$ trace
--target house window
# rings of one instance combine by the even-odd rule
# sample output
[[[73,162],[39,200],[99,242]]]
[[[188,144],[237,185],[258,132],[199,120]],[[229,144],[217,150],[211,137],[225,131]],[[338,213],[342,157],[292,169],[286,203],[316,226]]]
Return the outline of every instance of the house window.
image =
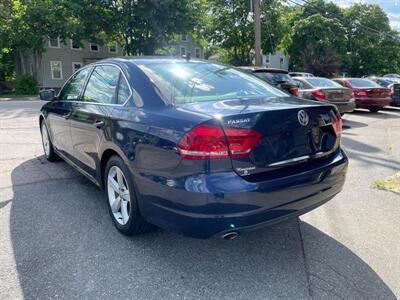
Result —
[[[117,44],[115,41],[114,43],[110,43],[108,46],[108,49],[109,53],[117,53]]]
[[[73,41],[72,39],[70,40],[71,44],[71,49],[74,50],[80,50],[82,49],[78,42],[77,41]]]
[[[72,69],[73,73],[74,73],[84,65],[80,62],[72,62]]]
[[[49,48],[60,48],[60,39],[58,38],[54,39],[49,39]]]
[[[183,41],[187,41],[187,34],[181,34],[181,40]]]
[[[199,48],[195,48],[195,57],[197,58],[201,58],[201,49]]]
[[[53,81],[55,79],[63,79],[62,72],[62,62],[60,61],[50,61],[51,73]]]
[[[187,55],[186,54],[186,48],[185,47],[181,47],[180,50],[180,52],[181,56]]]
[[[90,43],[90,51],[93,52],[99,52],[99,45],[95,43]]]

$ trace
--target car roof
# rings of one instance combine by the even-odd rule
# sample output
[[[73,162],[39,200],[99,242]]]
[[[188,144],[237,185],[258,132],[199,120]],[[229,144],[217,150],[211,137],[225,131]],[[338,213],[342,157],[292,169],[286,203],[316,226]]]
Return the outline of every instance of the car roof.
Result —
[[[159,63],[174,63],[181,62],[210,63],[215,63],[220,64],[217,62],[210,61],[194,58],[187,59],[183,57],[169,56],[127,56],[125,57],[117,57],[109,58],[101,60],[94,62],[94,64],[103,63],[129,64],[140,65],[152,64]]]

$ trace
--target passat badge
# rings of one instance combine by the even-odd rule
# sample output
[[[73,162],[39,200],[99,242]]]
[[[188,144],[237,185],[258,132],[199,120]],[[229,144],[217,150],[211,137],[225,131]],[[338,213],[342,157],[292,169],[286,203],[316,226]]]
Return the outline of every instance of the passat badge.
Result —
[[[309,122],[309,117],[306,111],[302,110],[301,109],[298,113],[298,119],[299,123],[303,126],[307,126]]]

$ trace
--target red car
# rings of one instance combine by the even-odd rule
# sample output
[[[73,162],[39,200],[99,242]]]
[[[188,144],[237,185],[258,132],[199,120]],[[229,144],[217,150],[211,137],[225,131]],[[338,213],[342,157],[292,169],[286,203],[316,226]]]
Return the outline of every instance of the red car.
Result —
[[[391,90],[383,87],[379,85],[373,81],[368,79],[350,78],[342,78],[338,79],[333,80],[345,87],[352,89],[354,96],[356,104],[356,108],[364,108],[368,109],[372,112],[377,112],[384,107],[390,105],[391,101]]]

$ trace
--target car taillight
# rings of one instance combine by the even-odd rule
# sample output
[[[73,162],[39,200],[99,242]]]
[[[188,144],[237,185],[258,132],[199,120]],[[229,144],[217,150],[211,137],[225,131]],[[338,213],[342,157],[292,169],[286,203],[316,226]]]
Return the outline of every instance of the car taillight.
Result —
[[[326,100],[326,96],[322,91],[317,89],[318,90],[313,90],[312,89],[311,94],[315,99],[320,100]]]
[[[256,145],[261,137],[260,133],[251,129],[227,128],[223,129],[214,125],[199,125],[187,132],[178,143],[178,148],[182,157],[189,159],[218,159],[232,157],[240,157],[247,156]]]
[[[290,93],[296,96],[298,96],[298,92],[299,88],[297,87],[292,86],[294,87],[290,87],[289,92],[290,90]]]
[[[393,89],[392,87],[391,89],[387,89],[387,97],[392,97],[392,96],[394,92],[392,89]]]
[[[362,97],[367,96],[367,92],[363,91],[355,91],[355,96],[357,96]]]
[[[336,137],[340,137],[342,132],[342,119],[340,115],[341,114],[334,114],[332,121],[332,125],[334,132],[336,136]]]

